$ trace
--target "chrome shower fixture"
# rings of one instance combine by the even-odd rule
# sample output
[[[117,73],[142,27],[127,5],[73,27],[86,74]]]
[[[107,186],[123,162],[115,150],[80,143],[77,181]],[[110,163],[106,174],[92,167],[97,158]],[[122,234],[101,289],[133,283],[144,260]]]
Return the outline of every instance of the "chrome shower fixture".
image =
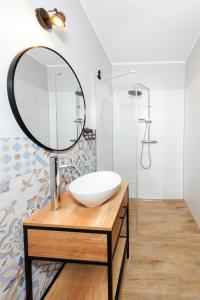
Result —
[[[82,97],[83,96],[83,92],[79,90],[77,90],[76,92],[75,90],[75,95],[78,96]]]
[[[147,124],[151,124],[153,122],[150,120],[148,120],[141,118],[138,119],[139,122],[143,122]]]
[[[122,77],[132,74],[134,74],[137,72],[133,70],[131,70],[131,71],[119,74],[120,75],[116,75],[114,76],[103,80],[102,82],[104,82],[116,79]],[[99,80],[102,80],[102,77],[101,70],[98,70],[97,77]]]
[[[142,92],[138,90],[129,90],[128,93],[129,95],[134,96],[141,96],[142,94]]]
[[[139,122],[144,123],[151,124],[153,122],[150,120],[142,119],[138,119]]]
[[[141,146],[140,163],[142,168],[145,169],[149,169],[151,166],[152,160],[151,162],[150,144],[156,144],[157,142],[156,140],[152,139],[151,140],[150,128],[151,122],[152,124],[151,118],[151,114],[150,95],[150,89],[142,84],[141,83],[137,83],[134,90],[128,91],[128,94],[132,96],[136,96],[140,95],[137,93],[140,92],[142,96],[142,92],[138,91],[137,88],[143,89],[147,91],[148,103],[147,107],[148,111],[148,115],[147,119],[143,118],[139,118],[138,121],[142,123],[145,123],[145,127],[143,137],[141,140],[142,148]],[[144,160],[144,146],[147,145],[147,149],[148,161],[145,165]]]

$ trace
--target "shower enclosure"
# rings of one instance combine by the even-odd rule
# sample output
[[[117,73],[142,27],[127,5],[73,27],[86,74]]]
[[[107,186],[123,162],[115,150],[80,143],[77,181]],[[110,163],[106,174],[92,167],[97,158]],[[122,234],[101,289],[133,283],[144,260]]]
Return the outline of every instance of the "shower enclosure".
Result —
[[[140,83],[137,83],[134,90],[129,90],[128,93],[131,96],[136,97],[140,97],[144,94],[137,88],[144,89],[147,93],[147,100],[148,98],[147,109],[148,113],[147,114],[147,119],[143,118],[139,118],[138,121],[145,124],[145,127],[143,137],[141,140],[141,144],[142,144],[141,148],[140,159],[140,164],[143,169],[149,169],[151,166],[151,161],[150,144],[154,144],[158,142],[157,141],[153,139],[151,139],[151,135],[150,126],[152,122],[151,119],[151,103],[150,89]],[[148,159],[147,163],[145,165],[144,160],[144,156],[145,146],[147,147]]]
[[[153,182],[153,178],[151,178],[154,161],[154,155],[151,154],[155,152],[159,142],[154,138],[152,130],[153,122],[151,118],[151,93],[149,89],[140,84],[137,84],[134,89],[127,91],[122,90],[120,91],[114,91],[114,170],[120,174],[122,178],[129,181],[130,191],[130,198],[153,199],[160,199],[164,198],[164,195],[158,194],[157,189],[158,189],[157,182]],[[155,188],[155,193],[151,190]],[[160,180],[159,184],[161,184],[161,180]]]
[[[124,72],[126,68],[119,66],[113,68],[113,73],[103,74],[102,78],[96,78],[96,94],[97,136],[97,170],[113,170],[120,174],[123,180],[128,180],[129,184],[129,188],[130,198],[150,200],[179,199],[183,199],[183,143],[184,121],[184,88],[174,81],[174,77],[168,77],[168,69],[161,66],[135,65],[136,72],[132,71]],[[155,68],[160,71],[157,74]]]
[[[113,80],[113,104],[114,110],[113,119],[113,143],[114,165],[114,171],[120,174],[123,179],[129,181],[130,191],[130,197],[133,198],[149,200],[164,199],[183,199],[183,191],[182,149],[183,129],[183,91],[152,90],[147,86],[142,83],[138,83],[135,76],[126,74],[123,79],[126,84],[121,85],[120,78]]]

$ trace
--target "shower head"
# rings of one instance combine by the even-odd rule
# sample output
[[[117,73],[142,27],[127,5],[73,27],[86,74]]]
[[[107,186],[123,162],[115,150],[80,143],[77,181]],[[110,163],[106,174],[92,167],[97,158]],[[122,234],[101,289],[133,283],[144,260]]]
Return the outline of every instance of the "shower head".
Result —
[[[132,96],[141,96],[142,94],[142,92],[138,90],[132,90],[128,91],[128,94]]]
[[[75,93],[75,95],[79,96],[83,96],[83,95],[82,91],[77,90]]]

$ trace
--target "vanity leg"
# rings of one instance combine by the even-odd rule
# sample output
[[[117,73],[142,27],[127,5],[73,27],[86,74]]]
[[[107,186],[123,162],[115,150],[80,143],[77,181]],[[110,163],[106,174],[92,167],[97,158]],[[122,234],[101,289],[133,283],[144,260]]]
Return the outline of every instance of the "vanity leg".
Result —
[[[113,300],[113,279],[112,262],[112,234],[110,231],[107,235],[107,253],[108,263],[107,267],[108,281],[108,300]]]
[[[127,240],[127,259],[129,259],[129,202],[128,202],[126,214],[126,226]]]
[[[27,228],[24,227],[24,261],[25,275],[26,293],[26,300],[33,300],[32,289],[32,258],[28,256],[28,235]]]

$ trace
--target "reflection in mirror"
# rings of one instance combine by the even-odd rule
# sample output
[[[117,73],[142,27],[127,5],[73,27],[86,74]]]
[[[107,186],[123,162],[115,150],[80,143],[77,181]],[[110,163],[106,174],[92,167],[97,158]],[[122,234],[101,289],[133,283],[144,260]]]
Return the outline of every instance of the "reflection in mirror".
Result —
[[[33,137],[41,144],[48,148],[56,150],[63,150],[72,146],[79,138],[82,133],[85,120],[85,103],[83,93],[79,82],[75,74],[71,68],[62,57],[50,49],[42,47],[38,47],[27,50],[21,57],[16,67],[14,78],[14,96],[18,111],[26,127]]]

